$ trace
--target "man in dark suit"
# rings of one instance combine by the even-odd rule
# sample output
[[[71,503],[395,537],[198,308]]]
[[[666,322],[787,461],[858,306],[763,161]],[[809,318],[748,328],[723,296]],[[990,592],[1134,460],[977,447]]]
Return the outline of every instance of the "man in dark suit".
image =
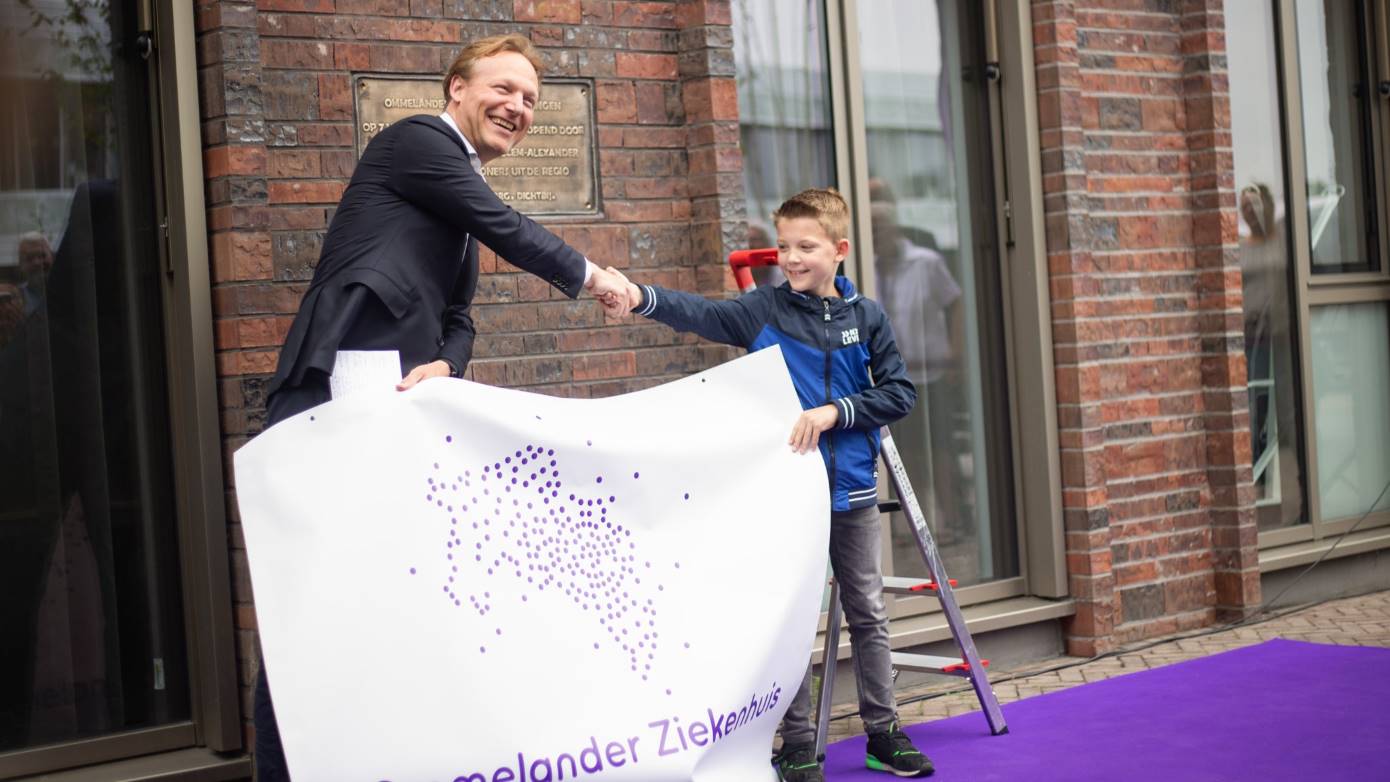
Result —
[[[445,112],[438,116],[419,115],[394,123],[369,142],[330,225],[315,274],[287,337],[267,401],[269,426],[330,399],[329,379],[338,350],[399,350],[404,376],[397,388],[403,392],[430,377],[459,376],[470,361],[475,333],[469,307],[478,281],[478,241],[520,268],[538,276],[572,298],[587,289],[613,314],[625,314],[626,289],[620,277],[596,266],[551,233],[503,203],[481,177],[481,166],[511,150],[529,131],[539,91],[540,57],[528,39],[516,34],[484,38],[465,47],[444,78]],[[263,666],[255,697],[256,763],[259,782],[289,779]]]
[[[588,289],[608,307],[613,295],[626,296],[622,283],[497,197],[481,176],[481,167],[514,147],[529,131],[539,88],[539,58],[529,41],[518,34],[480,39],[464,49],[445,79],[446,112],[438,116],[417,115],[391,125],[372,140],[362,156],[330,226],[315,274],[286,340],[269,393],[269,425],[328,400],[328,380],[337,350],[399,350],[402,361],[402,391],[429,377],[461,374],[470,360],[475,332],[469,308],[478,280],[478,241],[521,269],[541,277],[572,298]]]

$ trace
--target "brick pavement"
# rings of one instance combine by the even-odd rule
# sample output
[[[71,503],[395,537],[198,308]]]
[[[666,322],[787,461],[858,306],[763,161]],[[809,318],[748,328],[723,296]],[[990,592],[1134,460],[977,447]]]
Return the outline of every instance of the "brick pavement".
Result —
[[[996,696],[1004,704],[1057,690],[1231,650],[1276,638],[1331,644],[1390,647],[1390,589],[1299,609],[1270,620],[1201,636],[1187,638],[1191,633],[1178,634],[1165,641],[1161,638],[1130,645],[1114,655],[1088,662],[1081,658],[1065,656],[1038,661],[1014,670],[991,670]],[[898,692],[900,718],[905,725],[916,724],[980,710],[973,691],[954,692],[962,683],[954,679],[943,684],[904,688]],[[834,709],[829,736],[831,742],[861,734],[864,730],[857,716],[849,716],[856,708],[851,704]],[[919,696],[937,696],[911,703],[902,703]],[[1071,662],[1080,664],[1055,670],[1048,670]]]

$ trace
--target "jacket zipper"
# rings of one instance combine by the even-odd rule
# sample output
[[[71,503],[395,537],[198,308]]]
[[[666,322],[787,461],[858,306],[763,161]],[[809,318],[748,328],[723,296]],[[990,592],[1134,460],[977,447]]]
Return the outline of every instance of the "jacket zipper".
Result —
[[[829,325],[832,321],[829,298],[823,298],[823,331],[825,355],[824,383],[825,391],[825,400],[826,404],[832,404],[833,400],[831,396],[832,348]],[[830,465],[829,476],[832,495],[832,511],[834,500],[833,496],[837,478],[836,463],[836,458],[833,435],[834,429],[827,433],[826,439]]]

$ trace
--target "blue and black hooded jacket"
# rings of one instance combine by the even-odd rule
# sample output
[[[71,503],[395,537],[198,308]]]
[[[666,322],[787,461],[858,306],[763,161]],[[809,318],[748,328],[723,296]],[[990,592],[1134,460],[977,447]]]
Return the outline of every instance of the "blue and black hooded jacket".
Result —
[[[710,340],[755,351],[777,344],[781,349],[803,410],[834,403],[840,413],[836,427],[820,436],[819,447],[828,469],[833,510],[841,511],[871,506],[877,502],[877,460],[880,444],[879,428],[907,415],[915,401],[916,392],[908,377],[886,314],[877,303],[858,294],[851,282],[843,276],[835,278],[841,298],[823,298],[793,291],[788,284],[759,288],[732,300],[711,301],[698,295],[642,284],[643,302],[633,311],[682,331],[691,331]]]

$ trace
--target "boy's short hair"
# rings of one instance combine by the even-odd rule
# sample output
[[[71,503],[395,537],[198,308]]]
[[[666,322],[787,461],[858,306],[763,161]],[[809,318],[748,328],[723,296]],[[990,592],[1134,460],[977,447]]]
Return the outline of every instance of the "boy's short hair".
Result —
[[[835,188],[813,188],[802,191],[783,202],[772,214],[774,224],[784,219],[811,218],[815,219],[834,242],[848,238],[850,217],[847,202]]]
[[[475,40],[462,50],[444,76],[443,83],[443,91],[446,102],[451,98],[450,87],[453,78],[457,76],[466,81],[470,78],[473,66],[477,61],[505,52],[516,52],[526,57],[536,71],[538,80],[543,76],[543,64],[539,52],[529,38],[520,34],[512,33],[491,36]]]

